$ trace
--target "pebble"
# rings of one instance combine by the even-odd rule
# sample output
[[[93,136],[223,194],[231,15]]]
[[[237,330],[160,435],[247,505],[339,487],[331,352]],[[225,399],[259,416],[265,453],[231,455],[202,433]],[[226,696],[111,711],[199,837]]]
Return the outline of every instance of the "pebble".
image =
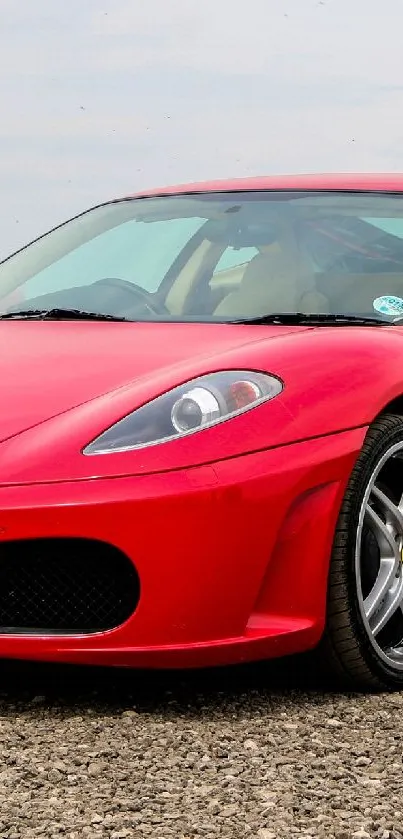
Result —
[[[244,743],[244,748],[248,750],[257,751],[259,749],[258,745],[255,741],[251,739],[247,739]]]

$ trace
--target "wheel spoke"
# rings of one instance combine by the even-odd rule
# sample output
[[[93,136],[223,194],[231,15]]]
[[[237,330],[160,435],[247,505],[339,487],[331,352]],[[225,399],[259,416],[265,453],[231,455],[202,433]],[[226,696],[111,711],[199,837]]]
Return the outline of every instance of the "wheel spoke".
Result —
[[[365,512],[372,521],[374,534],[376,538],[382,555],[391,558],[396,556],[396,543],[394,531],[391,529],[390,525],[384,523],[380,517],[371,506],[368,504]]]
[[[371,622],[374,615],[378,615],[382,608],[383,603],[389,592],[393,587],[396,579],[396,560],[391,558],[382,559],[378,574],[372,589],[364,601],[364,608],[367,619]]]
[[[391,522],[395,529],[401,534],[403,534],[403,515],[401,509],[386,495],[377,487],[374,485],[372,493],[382,507],[386,515],[386,520]]]
[[[402,606],[403,598],[403,575],[400,574],[386,593],[386,595],[381,603],[380,607],[372,616],[369,622],[372,631],[375,637],[386,625],[398,608]]]

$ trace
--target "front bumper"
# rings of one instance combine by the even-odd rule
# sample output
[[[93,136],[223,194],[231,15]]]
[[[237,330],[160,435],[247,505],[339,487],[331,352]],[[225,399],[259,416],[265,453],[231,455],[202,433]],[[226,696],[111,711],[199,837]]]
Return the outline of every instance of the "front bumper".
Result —
[[[0,557],[2,540],[72,537],[104,540],[123,551],[135,565],[140,579],[141,593],[136,612],[119,628],[93,635],[0,635],[0,657],[61,661],[91,664],[148,667],[192,667],[238,662],[299,652],[317,645],[324,628],[328,566],[335,526],[345,487],[365,436],[366,427],[199,467],[139,477],[0,487]]]

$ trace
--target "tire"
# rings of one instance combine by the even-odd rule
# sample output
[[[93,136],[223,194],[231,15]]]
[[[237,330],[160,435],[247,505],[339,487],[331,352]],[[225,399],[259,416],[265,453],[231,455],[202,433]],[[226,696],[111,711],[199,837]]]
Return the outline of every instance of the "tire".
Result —
[[[317,651],[322,666],[338,685],[353,689],[377,691],[403,688],[403,508],[400,516],[399,505],[403,497],[403,417],[387,414],[377,419],[369,429],[362,449],[351,475],[338,520],[329,570],[326,625],[324,635]]]

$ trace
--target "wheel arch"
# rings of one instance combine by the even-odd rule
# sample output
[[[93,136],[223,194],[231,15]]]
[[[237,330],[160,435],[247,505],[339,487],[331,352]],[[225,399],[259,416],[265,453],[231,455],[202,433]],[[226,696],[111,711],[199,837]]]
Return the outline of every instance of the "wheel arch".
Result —
[[[385,405],[374,418],[373,421],[374,421],[386,414],[391,414],[396,415],[403,416],[403,393],[396,397]]]

